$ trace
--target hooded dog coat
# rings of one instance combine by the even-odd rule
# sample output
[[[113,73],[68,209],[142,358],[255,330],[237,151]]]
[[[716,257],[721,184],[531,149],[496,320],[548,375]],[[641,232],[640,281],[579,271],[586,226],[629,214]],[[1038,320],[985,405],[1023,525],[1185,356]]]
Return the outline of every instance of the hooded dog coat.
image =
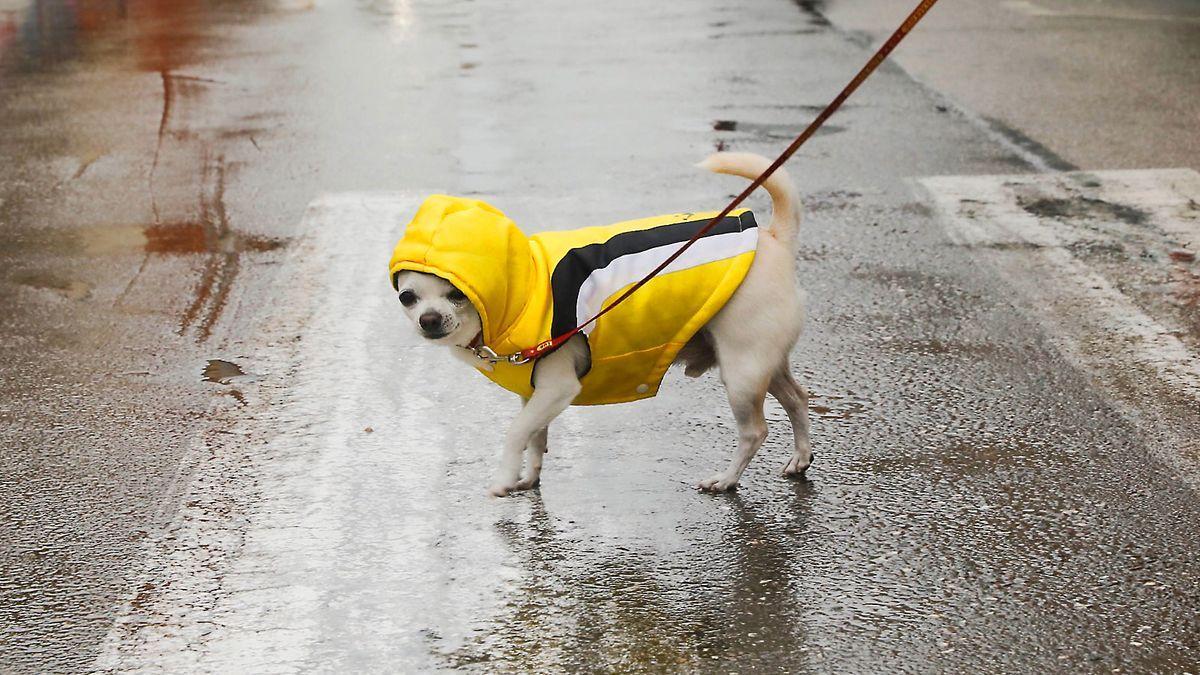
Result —
[[[478,200],[434,194],[423,203],[394,250],[389,267],[394,288],[400,271],[411,270],[434,274],[452,283],[470,299],[482,318],[483,343],[502,355],[538,344],[567,331],[596,314],[611,299],[654,269],[715,216],[717,212],[673,214],[573,230],[545,232],[528,237],[498,209]],[[584,330],[591,353],[591,370],[581,378],[582,389],[573,404],[588,405],[626,402],[654,396],[681,347],[722,308],[746,276],[755,254],[759,234],[752,213],[746,210],[732,212],[662,272],[617,307]],[[502,362],[483,374],[501,386],[526,398],[532,394],[532,363],[518,365]]]

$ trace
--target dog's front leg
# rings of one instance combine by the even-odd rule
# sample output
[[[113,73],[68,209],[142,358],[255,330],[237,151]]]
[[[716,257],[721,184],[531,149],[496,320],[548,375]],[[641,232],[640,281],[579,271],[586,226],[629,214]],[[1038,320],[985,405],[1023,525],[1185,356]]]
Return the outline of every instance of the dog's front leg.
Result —
[[[536,363],[533,378],[534,392],[524,406],[509,430],[500,459],[500,465],[495,481],[487,492],[494,496],[504,496],[516,490],[530,488],[533,484],[523,485],[520,479],[523,454],[536,435],[546,428],[553,419],[566,409],[580,392],[582,386],[576,373],[575,358],[565,348],[541,359]]]
[[[548,427],[544,427],[538,431],[534,433],[525,452],[525,469],[517,486],[518,490],[530,489],[538,485],[545,455],[548,449]]]
[[[517,490],[527,490],[538,486],[545,455],[548,451],[548,427],[544,427],[533,434],[525,451],[525,468],[516,487]],[[522,397],[522,406],[528,405],[529,399]]]

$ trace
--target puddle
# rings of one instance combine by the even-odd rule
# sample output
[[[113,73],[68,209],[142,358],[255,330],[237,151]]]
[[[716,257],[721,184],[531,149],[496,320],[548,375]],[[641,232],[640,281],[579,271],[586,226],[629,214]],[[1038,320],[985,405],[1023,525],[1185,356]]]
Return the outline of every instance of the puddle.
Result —
[[[233,362],[219,359],[209,359],[202,372],[202,381],[226,385],[250,383],[260,380],[260,375],[246,372],[237,364]]]
[[[709,39],[740,39],[755,38],[777,36],[792,36],[816,34],[824,31],[817,28],[803,28],[799,29],[771,29],[714,33],[709,35]]]
[[[34,288],[52,291],[69,300],[78,301],[86,299],[90,296],[92,286],[84,281],[64,278],[51,273],[37,272],[31,272],[18,275],[14,278],[14,282]]]
[[[851,396],[829,395],[810,395],[809,412],[824,419],[846,419],[863,413],[872,407],[872,402],[868,399]]]
[[[746,133],[763,140],[772,140],[793,139],[805,130],[807,125],[788,123],[763,123],[722,119],[713,121],[712,128],[716,131],[737,132]],[[839,133],[845,131],[845,127],[831,124],[825,124],[816,131],[815,136]]]
[[[822,26],[830,26],[831,24],[827,18],[823,14],[825,4],[824,0],[795,0],[796,5],[807,15],[807,20],[811,25]]]
[[[997,242],[990,242],[983,245],[983,248],[1004,251],[1012,251],[1035,250],[1045,248],[1042,244],[1034,242],[1024,241],[999,241]]]
[[[852,278],[868,279],[889,287],[912,288],[937,288],[950,283],[937,276],[923,271],[898,268],[885,268],[857,266],[851,272]]]
[[[96,256],[120,255],[138,252],[165,255],[178,255],[214,253],[226,254],[268,252],[288,246],[289,239],[268,237],[206,227],[202,222],[181,221],[139,225],[110,225],[51,230],[5,242],[10,251],[16,250],[65,252]]]
[[[822,104],[767,103],[757,104],[739,103],[734,104],[728,103],[715,106],[715,109],[724,110],[774,110],[806,112],[814,116],[820,113],[825,109],[826,105]],[[840,110],[848,110],[858,105],[849,101],[841,106]]]
[[[111,226],[80,228],[71,233],[79,248],[87,255],[109,255],[139,251],[152,254],[177,255],[211,253],[263,252],[279,249],[286,245],[287,240],[233,232],[219,233],[199,222],[175,222],[145,225]]]
[[[219,359],[209,359],[202,373],[202,381],[225,385],[230,385],[251,383],[260,379],[260,375],[245,372],[239,365],[233,362]],[[240,406],[248,405],[247,399],[242,391],[236,387],[221,392],[222,395],[229,396],[235,399]]]
[[[1017,439],[1007,439],[999,444],[958,441],[936,448],[934,452],[871,458],[864,461],[874,471],[883,473],[898,472],[919,472],[933,480],[950,480],[994,474],[1024,465],[1038,456],[1038,449]]]
[[[861,192],[838,190],[807,194],[803,196],[803,203],[806,210],[814,211],[835,209],[840,210],[856,207],[859,199],[863,196]]]
[[[907,202],[901,205],[899,211],[905,214],[917,216],[923,218],[932,218],[934,215],[933,209],[928,205],[922,202]]]
[[[998,348],[994,345],[988,344],[971,343],[933,338],[931,339],[905,340],[891,340],[886,343],[888,347],[903,352],[930,355],[963,355],[975,357],[989,356],[995,354]]]
[[[1123,259],[1127,257],[1125,248],[1119,242],[1090,240],[1081,240],[1066,244],[1064,248],[1079,257],[1087,258],[1101,256],[1105,257]]]
[[[75,249],[92,256],[117,255],[138,252],[149,255],[204,255],[205,259],[190,302],[180,320],[180,334],[194,328],[198,339],[202,341],[208,338],[222,313],[229,293],[242,265],[242,254],[270,252],[285,247],[290,240],[242,233],[230,227],[222,203],[218,201],[214,204],[203,202],[199,221],[163,222],[143,225],[93,227],[62,231],[36,243],[38,247]]]
[[[1071,198],[1035,198],[1018,196],[1017,202],[1026,212],[1037,217],[1063,220],[1081,218],[1095,220],[1116,220],[1135,226],[1145,225],[1149,218],[1149,213],[1140,209],[1099,199],[1078,196]]]

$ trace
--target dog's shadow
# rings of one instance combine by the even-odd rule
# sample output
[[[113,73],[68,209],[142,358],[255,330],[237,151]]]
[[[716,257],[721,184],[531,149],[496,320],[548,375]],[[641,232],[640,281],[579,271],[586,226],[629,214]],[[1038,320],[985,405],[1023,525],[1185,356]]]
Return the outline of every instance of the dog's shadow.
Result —
[[[525,519],[500,521],[495,527],[525,571],[500,616],[490,619],[473,642],[446,656],[453,667],[486,662],[498,668],[518,667],[522,670],[566,669],[603,667],[610,670],[676,669],[749,658],[796,666],[805,655],[794,650],[806,633],[795,596],[804,571],[804,538],[815,488],[811,482],[792,482],[792,493],[778,501],[755,503],[736,494],[704,498],[700,508],[718,508],[722,500],[732,507],[719,511],[720,529],[683,537],[680,547],[632,548],[580,535],[579,529],[553,516],[536,490],[527,495],[528,509]]]

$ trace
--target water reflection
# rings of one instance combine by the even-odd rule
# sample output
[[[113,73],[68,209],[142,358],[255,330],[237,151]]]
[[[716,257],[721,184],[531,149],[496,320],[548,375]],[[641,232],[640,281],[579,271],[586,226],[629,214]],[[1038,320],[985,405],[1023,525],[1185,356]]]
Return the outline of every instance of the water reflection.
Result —
[[[0,11],[0,62],[6,70],[28,71],[49,68],[105,50],[93,48],[107,38],[127,40],[137,68],[146,71],[167,72],[195,61],[206,37],[205,28],[223,18],[232,19],[264,9],[260,2],[206,3],[196,0],[107,0],[33,0],[22,7]]]
[[[80,23],[75,3],[64,0],[35,0],[19,22],[18,39],[14,46],[18,48],[25,63],[49,64],[63,61],[78,55],[78,42],[76,38],[79,31]]]
[[[95,31],[108,24],[110,20],[122,18],[125,12],[125,1],[75,3],[70,0],[35,0],[24,7],[5,11],[0,22],[0,62],[32,68],[57,64],[79,56],[81,48],[81,36]]]
[[[530,494],[527,521],[504,520],[495,526],[524,574],[509,593],[506,611],[482,625],[473,643],[445,656],[449,666],[531,670],[597,668],[621,672],[647,670],[689,670],[734,662],[741,670],[759,662],[802,668],[805,655],[795,648],[804,642],[805,632],[794,595],[803,567],[803,540],[811,500],[805,498],[807,487],[801,483],[787,502],[750,504],[735,494],[712,500],[708,505],[722,525],[705,540],[688,540],[681,551],[661,551],[644,531],[616,541],[579,538],[577,531],[548,511],[539,493]]]

